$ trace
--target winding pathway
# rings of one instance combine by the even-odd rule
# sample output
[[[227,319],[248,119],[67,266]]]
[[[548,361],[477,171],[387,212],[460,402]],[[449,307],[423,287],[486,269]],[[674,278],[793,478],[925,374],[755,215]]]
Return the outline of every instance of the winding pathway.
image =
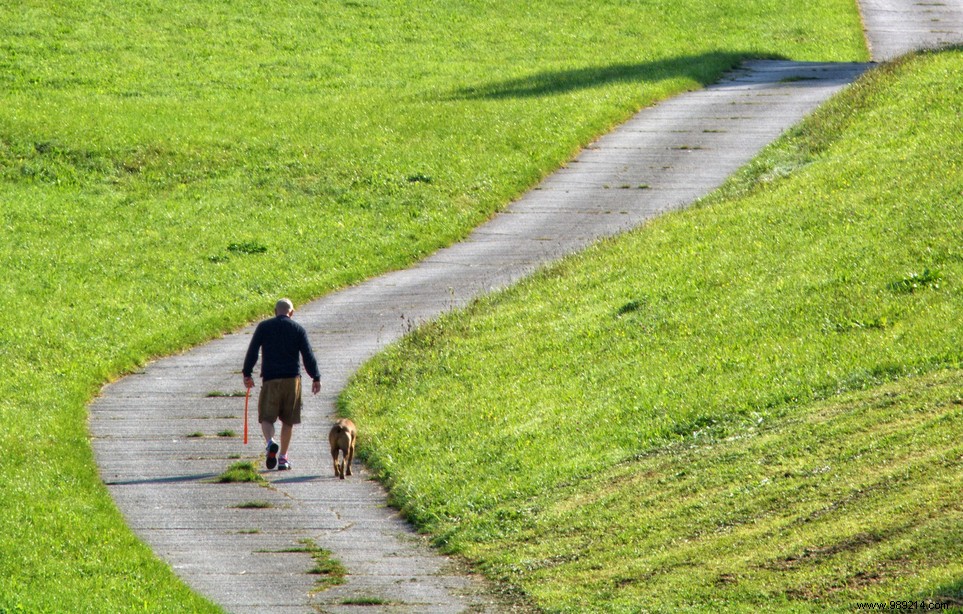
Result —
[[[791,125],[861,74],[868,65],[753,61],[715,85],[650,107],[584,150],[578,158],[473,233],[466,241],[440,251],[410,269],[387,274],[298,308],[294,318],[307,328],[322,364],[323,394],[306,399],[305,421],[296,432],[291,455],[294,471],[264,473],[271,486],[210,483],[240,450],[238,439],[217,437],[219,431],[240,429],[244,400],[209,394],[240,390],[239,369],[253,326],[182,354],[153,362],[144,371],[106,386],[90,408],[90,433],[101,476],[133,531],[188,584],[231,612],[357,612],[360,599],[382,604],[365,606],[364,612],[499,612],[513,609],[487,585],[429,547],[395,511],[387,507],[385,492],[359,465],[354,479],[334,480],[325,439],[339,393],[356,367],[418,323],[514,282],[547,263],[578,250],[602,237],[628,230],[661,213],[685,206],[713,189]],[[963,40],[963,1],[864,0],[861,5],[874,60],[890,59],[912,49]],[[326,548],[349,569],[346,584],[317,593],[306,543]],[[250,457],[262,451],[256,423],[246,453]],[[266,501],[271,507],[242,508],[251,501]]]

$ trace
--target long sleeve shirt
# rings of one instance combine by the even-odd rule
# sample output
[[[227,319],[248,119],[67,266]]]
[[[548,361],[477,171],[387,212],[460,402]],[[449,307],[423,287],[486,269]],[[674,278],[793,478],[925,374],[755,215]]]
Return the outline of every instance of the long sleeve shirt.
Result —
[[[300,373],[299,357],[302,360],[306,371],[315,380],[320,380],[320,372],[305,329],[289,317],[280,315],[263,321],[256,327],[244,360],[242,374],[246,377],[251,377],[260,352],[262,358],[261,375],[264,380],[298,377]]]

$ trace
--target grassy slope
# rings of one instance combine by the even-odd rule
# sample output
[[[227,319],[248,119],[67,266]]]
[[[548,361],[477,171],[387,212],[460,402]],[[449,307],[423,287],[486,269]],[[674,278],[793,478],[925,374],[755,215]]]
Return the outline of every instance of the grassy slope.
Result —
[[[102,383],[153,356],[190,345],[258,316],[281,293],[298,301],[410,261],[459,236],[575,151],[579,145],[654,99],[705,83],[742,56],[783,55],[799,59],[863,59],[856,9],[846,0],[823,0],[791,7],[767,0],[649,4],[561,2],[259,2],[236,0],[215,4],[186,1],[100,2],[32,0],[0,4],[0,326],[0,413],[6,426],[0,438],[0,484],[0,608],[65,611],[202,608],[124,527],[96,474],[85,430],[85,405]]]
[[[424,328],[368,365],[344,397],[346,410],[364,425],[366,460],[380,470],[398,505],[449,548],[466,554],[534,596],[549,609],[652,607],[654,603],[707,607],[732,599],[746,608],[842,606],[859,597],[900,599],[929,594],[960,597],[961,465],[960,374],[914,380],[877,392],[883,382],[959,366],[963,352],[963,250],[963,158],[960,80],[963,52],[956,50],[876,71],[779,142],[709,202],[588,250],[529,281]],[[838,399],[839,393],[865,389],[871,392]]]
[[[661,446],[575,483],[524,502],[530,512],[519,519],[516,535],[477,545],[471,553],[485,560],[491,572],[520,585],[550,611],[636,611],[640,609],[700,611],[852,611],[854,603],[922,600],[963,606],[963,510],[958,496],[963,484],[963,427],[963,373],[953,370],[837,397],[717,439],[707,437]],[[502,506],[500,513],[518,513],[509,506]]]

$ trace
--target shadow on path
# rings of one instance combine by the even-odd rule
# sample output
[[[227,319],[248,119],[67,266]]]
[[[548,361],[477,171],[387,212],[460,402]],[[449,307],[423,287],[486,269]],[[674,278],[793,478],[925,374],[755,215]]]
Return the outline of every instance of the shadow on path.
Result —
[[[105,485],[110,486],[124,486],[150,484],[169,484],[178,483],[201,482],[216,478],[220,474],[214,473],[201,473],[199,474],[185,475],[139,479],[114,481],[104,481]]]
[[[272,480],[272,484],[291,484],[311,482],[323,479],[324,476],[317,474],[312,475],[295,476]]]

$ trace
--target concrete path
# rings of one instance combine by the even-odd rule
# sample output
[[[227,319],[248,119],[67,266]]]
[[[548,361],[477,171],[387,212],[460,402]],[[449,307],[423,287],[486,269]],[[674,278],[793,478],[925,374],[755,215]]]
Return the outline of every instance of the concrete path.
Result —
[[[951,44],[963,43],[963,2],[959,0],[861,0],[859,4],[867,39],[873,60],[879,62],[888,61],[914,50],[935,48]]]
[[[334,480],[325,439],[338,395],[352,372],[364,361],[417,324],[518,280],[541,266],[607,236],[632,228],[662,212],[683,207],[713,189],[778,135],[860,74],[866,65],[752,61],[716,85],[649,108],[589,147],[576,159],[459,244],[439,252],[410,269],[388,274],[298,308],[294,318],[307,327],[322,365],[323,394],[307,398],[303,425],[294,434],[291,472],[264,472],[270,486],[211,483],[237,456],[259,458],[263,448],[253,419],[250,446],[218,432],[241,429],[244,398],[208,395],[241,391],[240,365],[253,328],[231,334],[189,352],[152,363],[145,370],[106,387],[90,409],[90,432],[101,476],[132,529],[191,586],[231,612],[353,612],[366,599],[365,612],[501,612],[516,609],[481,580],[430,548],[386,503],[385,493],[356,462],[354,478]],[[331,551],[348,569],[347,584],[317,593],[305,544],[315,544]],[[936,8],[950,16],[955,33],[960,31],[961,0],[935,5],[902,2],[911,17]],[[874,40],[874,50],[902,36],[899,25],[915,23],[903,15]],[[862,3],[868,27],[887,14],[887,0]],[[884,48],[894,50],[940,40],[915,35],[924,29],[913,26],[914,39]],[[932,30],[944,28],[922,17]]]

